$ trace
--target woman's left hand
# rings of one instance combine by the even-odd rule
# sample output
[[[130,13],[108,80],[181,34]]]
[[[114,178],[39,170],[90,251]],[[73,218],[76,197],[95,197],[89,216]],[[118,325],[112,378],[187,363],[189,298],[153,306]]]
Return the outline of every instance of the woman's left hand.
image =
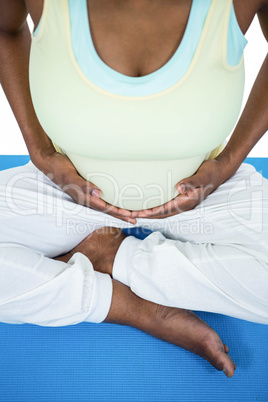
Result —
[[[159,219],[164,218],[189,210],[193,209],[220,185],[230,177],[232,176],[232,173],[227,176],[226,171],[227,167],[225,161],[214,159],[205,160],[200,166],[193,176],[185,178],[176,184],[176,188],[180,194],[170,201],[162,205],[149,209],[137,211],[132,211],[132,217],[143,218],[155,218]]]

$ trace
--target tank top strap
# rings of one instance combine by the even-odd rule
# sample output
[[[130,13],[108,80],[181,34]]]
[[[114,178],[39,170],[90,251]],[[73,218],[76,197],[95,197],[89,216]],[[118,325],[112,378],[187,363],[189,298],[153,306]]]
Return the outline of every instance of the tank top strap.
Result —
[[[42,40],[46,38],[51,40],[60,41],[67,44],[66,39],[66,32],[67,24],[69,24],[68,15],[68,0],[44,0],[44,3],[42,15],[39,26],[38,27],[38,31],[36,35],[32,35],[32,40],[36,42]]]
[[[211,62],[224,67],[230,70],[238,69],[241,65],[243,61],[243,57],[241,58],[240,63],[235,66],[228,65],[227,60],[228,29],[230,16],[232,9],[232,0],[212,0],[212,2],[205,20],[198,47],[194,57],[200,63],[204,62],[207,67],[208,57]],[[50,41],[59,41],[64,48],[70,55],[71,32],[68,0],[44,0],[44,7],[40,24],[37,34],[32,36],[32,40],[37,42],[43,39],[45,42]]]
[[[230,16],[232,8],[232,0],[213,0],[205,22],[201,38],[202,46],[200,46],[200,55],[196,55],[199,59],[199,63],[204,63],[207,67],[209,58],[212,64],[220,65],[228,69],[233,70],[240,68],[243,61],[243,57],[238,65],[234,66],[229,66],[227,62],[227,53],[228,31]]]

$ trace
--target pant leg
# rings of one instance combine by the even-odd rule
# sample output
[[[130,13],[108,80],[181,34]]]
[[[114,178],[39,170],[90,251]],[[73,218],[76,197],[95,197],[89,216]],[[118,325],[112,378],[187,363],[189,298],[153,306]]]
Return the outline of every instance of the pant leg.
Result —
[[[0,232],[0,243],[6,241],[15,241],[40,251],[50,258],[67,252],[81,241],[91,232],[102,226],[113,226],[123,228],[143,227],[155,231],[160,231],[165,237],[177,240],[197,242],[211,242],[219,244],[225,244],[227,238],[229,242],[243,245],[248,244],[263,253],[263,249],[268,247],[267,235],[268,229],[267,215],[268,181],[249,164],[243,163],[235,174],[198,205],[195,209],[177,214],[171,217],[163,219],[152,219],[138,218],[135,226],[101,212],[77,204],[64,192],[35,167],[31,161],[26,165],[0,172],[0,192],[5,195],[0,198],[0,214],[1,224],[6,228],[5,232]],[[31,219],[33,215],[38,215],[38,236],[32,235]],[[42,236],[42,233],[51,233],[51,236]]]
[[[133,226],[122,221],[86,207],[78,205],[66,194],[30,163],[23,168],[14,168],[0,173],[0,223],[1,227],[0,234],[0,243],[6,243],[10,245],[25,246],[30,252],[40,253],[45,257],[52,257],[67,252],[81,241],[85,236],[98,227],[104,226],[129,227]],[[177,238],[186,241],[192,237],[195,242],[202,242],[212,238],[214,243],[225,244],[222,235],[222,228],[228,231],[228,239],[234,242],[238,240],[241,248],[245,247],[245,238],[248,242],[247,236],[240,242],[242,235],[241,228],[235,231],[235,225],[230,226],[229,221],[219,218],[226,215],[224,208],[225,202],[216,203],[226,192],[226,186],[224,182],[225,187],[222,186],[202,203],[198,209],[202,216],[204,209],[209,223],[214,222],[215,229],[213,233],[195,233],[191,230],[187,230],[182,233],[177,223],[186,222],[194,223],[199,219],[196,215],[196,210],[188,211],[170,218],[159,220],[151,220],[139,219],[137,226],[146,226],[154,230],[159,230],[173,238]],[[262,253],[263,249],[263,244],[259,247],[258,242],[250,237],[251,246],[250,250],[255,248]],[[11,281],[2,270],[1,281],[4,289]],[[238,207],[238,213],[242,210],[240,201],[232,203]],[[5,253],[5,261],[8,261],[12,253]],[[25,270],[20,270],[22,284]],[[237,219],[230,218],[230,223],[236,222]],[[18,296],[25,293],[23,288],[21,294],[18,290]],[[246,176],[243,168],[241,177]],[[61,262],[53,260],[53,264]],[[6,294],[6,301],[10,300]],[[43,304],[39,309],[45,308]],[[4,304],[2,299],[1,309]],[[103,295],[111,294],[107,292]],[[58,325],[55,321],[53,325]]]
[[[197,243],[209,243],[226,245],[226,243],[239,245],[247,251],[252,253],[267,262],[268,238],[268,180],[265,178],[251,165],[243,163],[234,175],[228,180],[220,186],[192,210],[183,212],[164,219],[147,219],[143,218],[139,220],[139,225],[154,231],[160,231],[166,238]]]
[[[1,243],[0,248],[0,322],[15,324],[29,323],[44,326],[58,326],[73,325],[85,321],[98,323],[103,321],[109,312],[112,295],[112,281],[109,275],[96,272],[87,257],[80,253],[75,253],[67,263],[51,259],[29,248],[10,243]]]
[[[69,196],[30,162],[24,166],[17,167],[0,172],[0,244],[4,242],[10,242],[26,246],[36,251],[41,252],[47,257],[53,258],[57,256],[68,252],[84,239],[88,235],[93,231],[102,226],[129,227],[132,225],[106,214],[78,204]]]
[[[159,304],[189,309],[219,313],[250,321],[268,324],[268,181],[250,165],[243,164],[237,173],[207,198],[194,210],[185,212],[163,220],[156,220],[147,227],[155,229],[158,225],[159,230],[151,234],[142,241],[130,236],[124,240],[119,249],[114,262],[113,277],[130,286],[133,292],[143,298]],[[200,218],[207,224],[208,231],[196,230]]]
[[[82,321],[99,322],[103,321],[107,315],[110,307],[112,294],[112,282],[109,275],[95,272],[91,263],[85,256],[80,253],[74,254],[67,264],[50,258],[66,252],[74,247],[95,228],[104,224],[104,214],[89,209],[75,204],[70,197],[44,175],[31,162],[24,166],[11,169],[0,172],[0,321],[8,323],[29,323],[47,326],[58,326],[75,324]],[[75,228],[83,224],[83,230],[68,230],[68,219],[75,223]]]

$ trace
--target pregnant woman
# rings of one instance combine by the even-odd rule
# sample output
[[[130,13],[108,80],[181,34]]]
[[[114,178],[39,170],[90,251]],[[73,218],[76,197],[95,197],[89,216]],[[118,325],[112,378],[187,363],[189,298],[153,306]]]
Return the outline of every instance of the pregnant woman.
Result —
[[[268,40],[268,1],[254,0],[245,4],[244,0],[174,0],[168,1],[134,0],[0,0],[0,80],[24,138],[31,158],[29,164],[0,172],[0,321],[10,323],[28,323],[51,326],[69,325],[81,322],[109,322],[132,326],[200,355],[229,377],[234,374],[235,366],[228,354],[228,348],[213,330],[190,310],[212,311],[259,323],[268,324],[268,181],[250,165],[242,162],[268,128],[268,57],[264,60],[244,110],[239,119],[244,87],[244,64],[243,51],[247,41],[244,36],[256,13],[264,34]],[[121,231],[135,226],[149,229],[153,232],[142,241]],[[34,34],[30,34],[26,21],[28,12],[34,23]],[[227,145],[226,138],[233,133]]]

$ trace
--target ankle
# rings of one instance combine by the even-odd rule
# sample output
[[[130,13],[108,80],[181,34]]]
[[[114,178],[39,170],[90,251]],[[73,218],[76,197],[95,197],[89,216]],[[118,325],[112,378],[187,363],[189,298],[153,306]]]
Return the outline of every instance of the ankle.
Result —
[[[60,261],[67,263],[70,259],[72,257],[73,253],[69,252],[68,253],[61,255],[52,259]]]
[[[131,263],[133,259],[138,247],[142,241],[142,240],[130,235],[130,236],[125,237],[118,248],[113,261],[112,274],[113,278],[128,286],[130,285],[128,275]]]
[[[142,299],[131,291],[129,287],[116,280],[112,279],[113,283],[113,290],[112,301],[111,305],[110,310],[106,318],[103,322],[112,323],[131,326],[146,332],[148,332],[152,329],[153,320],[155,316],[155,308],[157,305],[153,303],[146,300]]]

